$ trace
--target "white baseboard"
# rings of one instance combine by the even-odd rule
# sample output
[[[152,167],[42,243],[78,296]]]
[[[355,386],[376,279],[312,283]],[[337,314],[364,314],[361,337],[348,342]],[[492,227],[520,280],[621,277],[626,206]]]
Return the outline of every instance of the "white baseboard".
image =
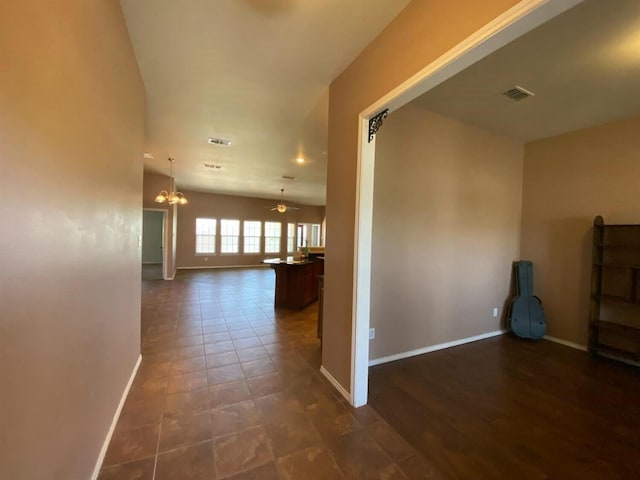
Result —
[[[452,341],[439,344],[405,352],[375,359],[369,361],[369,366],[373,366],[407,358],[435,351],[453,347],[486,339],[501,335],[507,332],[507,330],[498,330],[483,334]]]
[[[572,348],[583,351],[588,351],[588,350],[587,346],[582,345],[555,337],[547,335],[545,335],[543,339],[566,346]]]
[[[211,269],[229,269],[252,268],[258,268],[256,267],[264,268],[268,268],[270,265],[262,264],[254,264],[250,265],[239,265],[217,266],[193,266],[177,267],[178,270],[190,270]]]
[[[334,377],[330,374],[328,370],[326,370],[324,366],[320,366],[320,371],[322,374],[338,391],[351,405],[352,403],[352,398],[351,396]]]
[[[111,439],[123,407],[142,360],[142,355],[140,354],[133,369],[128,382],[124,390],[117,408],[108,431],[104,442],[95,465],[91,480],[97,480]]]
[[[174,280],[177,270],[174,270],[172,275],[168,276],[166,276],[168,277],[164,279],[168,281]]]

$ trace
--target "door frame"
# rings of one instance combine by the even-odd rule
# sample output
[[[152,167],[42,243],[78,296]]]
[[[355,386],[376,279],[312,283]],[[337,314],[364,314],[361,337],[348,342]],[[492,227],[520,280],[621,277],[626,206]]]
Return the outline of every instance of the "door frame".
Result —
[[[417,73],[363,110],[359,115],[358,148],[357,157],[354,248],[351,365],[351,403],[356,407],[367,404],[368,386],[371,266],[375,150],[375,137],[369,142],[369,120],[386,109],[391,113],[464,69],[519,37],[583,1],[579,0],[523,0],[483,27]]]

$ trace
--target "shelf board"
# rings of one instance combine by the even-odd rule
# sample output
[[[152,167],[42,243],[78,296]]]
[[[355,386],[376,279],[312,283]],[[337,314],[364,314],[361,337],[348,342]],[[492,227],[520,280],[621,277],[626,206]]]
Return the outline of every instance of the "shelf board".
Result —
[[[600,225],[596,226],[604,229],[613,228],[621,228],[638,227],[638,224],[606,224],[604,225]]]
[[[593,294],[593,298],[597,300],[604,301],[611,301],[620,303],[633,304],[640,304],[640,299],[623,296],[614,295],[608,294]]]
[[[635,327],[630,325],[619,323],[608,321],[601,320],[597,322],[598,327],[602,327],[614,329],[618,329],[631,335],[640,335],[640,327]]]
[[[620,362],[636,367],[640,367],[640,355],[636,355],[625,353],[611,352],[605,349],[600,350],[596,347],[595,349],[591,350],[591,353],[601,357]]]
[[[612,268],[623,269],[636,270],[640,270],[640,265],[636,264],[613,263],[611,262],[595,262],[592,264],[605,268]]]
[[[640,351],[631,351],[609,346],[599,343],[595,344],[595,353],[608,355],[625,358],[636,362],[640,361]]]

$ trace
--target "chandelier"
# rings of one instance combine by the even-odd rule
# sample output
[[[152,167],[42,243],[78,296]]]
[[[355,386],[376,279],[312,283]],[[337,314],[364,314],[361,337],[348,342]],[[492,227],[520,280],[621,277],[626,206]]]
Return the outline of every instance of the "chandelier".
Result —
[[[181,192],[175,191],[175,181],[173,177],[172,170],[174,159],[170,157],[167,159],[170,163],[170,180],[171,184],[170,193],[163,189],[156,197],[154,202],[161,203],[167,203],[171,205],[179,204],[180,205],[184,205],[188,203],[188,201],[184,195]]]

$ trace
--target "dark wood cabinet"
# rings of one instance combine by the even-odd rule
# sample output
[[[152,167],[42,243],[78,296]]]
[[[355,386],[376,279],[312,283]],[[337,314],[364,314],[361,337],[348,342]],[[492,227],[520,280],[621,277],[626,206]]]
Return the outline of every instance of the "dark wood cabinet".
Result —
[[[268,261],[271,265],[275,272],[276,277],[275,296],[275,308],[281,307],[299,309],[301,309],[318,299],[318,275],[324,273],[324,261],[320,259],[305,261],[287,261],[283,260],[273,261]]]
[[[602,217],[598,216],[594,219],[592,257],[592,276],[589,333],[589,349],[590,353],[612,357],[636,364],[640,363],[640,225],[616,224],[606,225]]]

